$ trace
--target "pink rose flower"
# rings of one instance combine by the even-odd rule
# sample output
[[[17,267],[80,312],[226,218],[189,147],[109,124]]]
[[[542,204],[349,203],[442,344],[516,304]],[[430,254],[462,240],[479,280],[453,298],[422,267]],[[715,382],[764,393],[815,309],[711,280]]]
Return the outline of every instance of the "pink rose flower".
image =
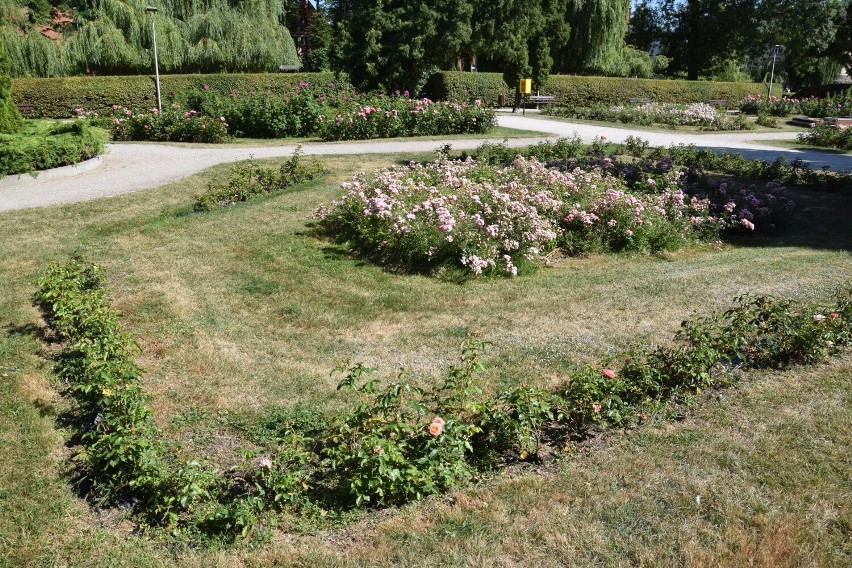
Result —
[[[594,403],[592,406],[594,413],[600,413],[601,409],[601,405],[598,403]]]
[[[601,375],[611,379],[615,378],[616,374],[612,369],[606,368],[601,371]]]

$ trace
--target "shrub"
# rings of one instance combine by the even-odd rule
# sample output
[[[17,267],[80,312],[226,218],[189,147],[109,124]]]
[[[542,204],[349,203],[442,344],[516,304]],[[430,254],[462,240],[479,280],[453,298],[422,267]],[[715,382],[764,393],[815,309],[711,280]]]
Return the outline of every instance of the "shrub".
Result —
[[[264,195],[282,191],[304,181],[316,178],[325,170],[321,163],[305,164],[301,158],[301,147],[298,147],[291,158],[276,169],[259,167],[251,160],[232,167],[226,181],[222,182],[215,180],[210,182],[205,193],[196,197],[195,211],[209,211],[215,208],[246,201]]]
[[[824,359],[835,352],[839,346],[848,343],[848,337],[843,330],[849,325],[840,315],[844,315],[849,303],[839,302],[839,308],[797,304],[789,300],[780,300],[771,296],[741,296],[735,300],[734,306],[722,314],[683,323],[683,335],[692,345],[715,350],[718,358],[724,360],[730,365],[746,365],[751,368],[774,367],[784,367],[794,364],[809,364]]]
[[[347,388],[373,397],[370,402],[359,405],[344,418],[325,450],[327,462],[338,478],[345,481],[349,493],[356,504],[386,505],[402,503],[450,488],[470,479],[474,472],[465,455],[471,449],[469,438],[479,430],[476,426],[465,422],[461,417],[435,414],[428,402],[424,391],[403,379],[378,390],[371,379],[359,384],[361,378],[375,371],[356,364],[337,388]]]
[[[307,136],[315,134],[320,126],[319,118],[327,106],[354,95],[345,83],[336,89],[327,88],[320,91],[311,88],[308,83],[300,82],[295,92],[278,94],[267,91],[260,93],[252,91],[248,92],[233,91],[225,95],[209,89],[199,89],[189,95],[187,105],[206,115],[215,117],[224,116],[229,126],[229,131],[233,136],[267,138]]]
[[[471,104],[448,102],[433,102],[428,99],[416,100],[403,95],[394,95],[389,97],[366,97],[335,107],[328,108],[320,119],[319,136],[325,140],[350,140],[420,135],[442,135],[486,132],[497,123],[493,110],[482,107],[478,100]]]
[[[548,110],[548,114],[564,117],[644,125],[663,124],[673,128],[680,126],[698,126],[708,130],[741,130],[753,128],[752,124],[741,117],[731,117],[724,113],[720,113],[713,107],[705,103],[692,103],[687,105],[666,103],[648,103],[639,105],[627,105],[583,107],[573,106],[557,106]]]
[[[155,107],[143,112],[117,106],[113,107],[113,126],[112,135],[114,140],[159,141],[212,143],[224,142],[228,138],[227,126],[224,117],[215,118],[203,115],[194,110],[184,111],[177,102],[161,112]]]
[[[45,132],[37,130],[31,133],[26,130],[15,135],[0,135],[0,175],[26,173],[74,164],[95,157],[103,152],[105,141],[103,130],[78,122],[70,124],[52,127]]]
[[[77,257],[64,264],[52,264],[40,279],[35,301],[64,344],[55,365],[59,378],[68,385],[79,413],[75,422],[83,448],[79,455],[96,496],[108,503],[129,500],[142,521],[187,531],[192,537],[248,535],[267,510],[295,508],[306,502],[312,483],[335,508],[400,504],[465,483],[480,472],[511,461],[539,459],[546,444],[581,438],[595,430],[616,427],[642,417],[643,408],[687,401],[706,388],[725,386],[734,368],[784,367],[823,360],[852,343],[852,288],[840,293],[832,306],[809,305],[765,296],[743,296],[726,312],[682,323],[680,343],[672,347],[634,346],[621,366],[585,366],[571,373],[568,380],[548,390],[524,384],[485,397],[478,383],[483,342],[465,339],[460,363],[450,368],[443,383],[432,391],[417,386],[403,370],[396,381],[381,387],[371,376],[374,370],[356,363],[337,387],[353,391],[363,402],[341,415],[333,427],[311,425],[315,438],[291,420],[271,447],[243,451],[241,463],[224,473],[204,468],[198,461],[179,457],[177,448],[164,443],[142,392],[140,368],[131,360],[138,348],[119,328],[117,315],[109,305],[102,269]],[[344,494],[343,504],[327,495]]]
[[[764,112],[759,112],[757,116],[756,124],[761,126],[773,128],[777,128],[777,119],[769,114]]]
[[[818,125],[805,133],[800,133],[797,137],[799,141],[816,146],[835,148],[839,148],[845,150],[852,150],[852,127],[840,128],[833,125]]]
[[[824,98],[808,97],[800,98],[784,97],[778,98],[773,96],[766,99],[759,95],[752,95],[743,99],[740,104],[740,108],[743,113],[755,115],[769,115],[777,117],[784,117],[793,114],[799,114],[816,118],[836,117],[848,115],[852,106],[852,91],[846,91]]]
[[[597,251],[670,251],[693,241],[718,239],[721,230],[728,227],[753,229],[755,221],[772,220],[789,207],[779,184],[770,185],[764,198],[756,188],[749,191],[703,184],[671,168],[671,162],[622,164],[610,158],[554,161],[547,166],[536,159],[518,158],[508,166],[489,166],[486,160],[506,157],[487,145],[485,160],[450,161],[443,157],[435,163],[381,171],[369,180],[361,173],[343,185],[346,195],[317,211],[322,231],[382,264],[406,270],[426,272],[450,268],[463,268],[468,275],[493,274],[515,275],[540,263],[543,255],[557,248],[570,255]],[[555,145],[543,144],[526,150],[531,153],[572,155],[577,149],[570,141]]]

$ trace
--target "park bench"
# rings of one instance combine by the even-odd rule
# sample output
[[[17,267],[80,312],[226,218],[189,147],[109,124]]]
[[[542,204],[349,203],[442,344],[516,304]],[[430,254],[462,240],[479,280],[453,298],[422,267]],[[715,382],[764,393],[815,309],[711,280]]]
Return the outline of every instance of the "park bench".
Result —
[[[648,104],[652,101],[648,98],[642,97],[632,97],[628,99],[628,102],[632,104]]]
[[[34,108],[34,104],[24,103],[19,104],[15,104],[17,108],[22,115],[27,116],[33,112]]]
[[[556,100],[555,96],[545,95],[532,95],[528,98],[530,102],[536,104],[537,109],[539,104],[553,104]]]
[[[742,112],[738,109],[728,109],[728,105],[729,101],[726,99],[710,99],[708,102],[709,105],[714,107],[718,109],[724,109],[726,114],[731,115],[736,115]]]
[[[813,118],[801,116],[796,116],[791,119],[792,124],[805,127],[812,128],[816,126],[825,122],[822,118]]]

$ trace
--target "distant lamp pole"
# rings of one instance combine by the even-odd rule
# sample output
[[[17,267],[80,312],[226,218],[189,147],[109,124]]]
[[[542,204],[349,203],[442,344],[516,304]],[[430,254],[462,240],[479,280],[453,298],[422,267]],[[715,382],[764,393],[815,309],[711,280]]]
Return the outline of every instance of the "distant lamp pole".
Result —
[[[774,72],[777,55],[780,47],[779,45],[774,45],[772,51],[772,61],[771,76],[769,90],[769,99],[772,95],[772,91],[774,80]]]
[[[153,49],[154,53],[157,99],[158,111],[162,112],[161,97],[160,82],[158,66],[158,58],[156,34],[155,19],[155,15],[158,10],[158,8],[154,6],[147,6],[145,11],[151,13],[152,21]]]

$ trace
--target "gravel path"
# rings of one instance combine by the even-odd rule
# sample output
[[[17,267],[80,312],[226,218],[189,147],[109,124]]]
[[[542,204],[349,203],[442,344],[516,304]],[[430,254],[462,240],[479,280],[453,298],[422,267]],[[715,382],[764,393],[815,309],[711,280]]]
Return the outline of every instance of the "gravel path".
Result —
[[[97,167],[72,168],[54,175],[8,177],[0,180],[0,212],[83,201],[149,189],[182,179],[216,164],[254,158],[284,157],[292,155],[296,145],[253,147],[209,147],[197,148],[145,143],[109,143]],[[569,136],[576,134],[587,142],[604,135],[609,141],[622,142],[631,135],[647,140],[654,146],[676,144],[694,144],[700,147],[734,149],[748,156],[771,160],[783,155],[790,159],[801,158],[815,167],[828,166],[836,170],[852,170],[852,156],[815,152],[804,152],[755,144],[747,141],[754,138],[795,139],[795,133],[690,135],[674,132],[653,132],[552,121],[531,115],[499,115],[500,126],[545,132],[552,135]],[[404,152],[430,152],[447,142],[455,149],[473,149],[486,139],[447,140],[432,140],[383,140],[358,142],[312,143],[303,145],[304,155],[329,155]],[[508,140],[509,145],[515,147],[538,143],[545,138],[519,138]]]

